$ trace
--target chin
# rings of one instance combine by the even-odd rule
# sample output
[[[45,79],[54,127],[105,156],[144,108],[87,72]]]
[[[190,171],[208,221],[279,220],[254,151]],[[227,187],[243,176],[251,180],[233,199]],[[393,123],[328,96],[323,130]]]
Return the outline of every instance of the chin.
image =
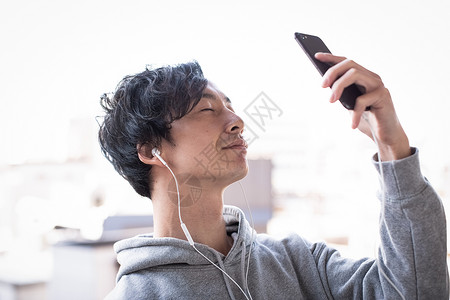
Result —
[[[248,173],[249,170],[247,160],[245,160],[245,163],[241,166],[236,168],[236,172],[234,174],[232,183],[240,180],[246,177]]]

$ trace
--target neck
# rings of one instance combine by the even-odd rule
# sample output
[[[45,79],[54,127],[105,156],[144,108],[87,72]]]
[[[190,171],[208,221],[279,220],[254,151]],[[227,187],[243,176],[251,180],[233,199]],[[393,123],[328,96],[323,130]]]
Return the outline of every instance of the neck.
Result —
[[[226,234],[226,225],[223,216],[223,189],[209,189],[203,188],[199,197],[192,199],[192,193],[188,193],[180,186],[181,212],[181,217],[189,232],[195,242],[207,245],[225,255],[227,255],[231,248],[233,243],[232,238]],[[176,192],[172,193],[166,189],[158,187],[166,187],[170,185],[159,182],[154,185],[152,196],[154,215],[154,237],[171,237],[186,240],[187,239],[181,227],[180,222]]]

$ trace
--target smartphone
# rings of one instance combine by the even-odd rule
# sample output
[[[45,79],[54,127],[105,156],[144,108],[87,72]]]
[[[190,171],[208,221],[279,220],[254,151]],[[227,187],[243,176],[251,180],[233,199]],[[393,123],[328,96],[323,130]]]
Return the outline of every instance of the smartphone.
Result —
[[[330,51],[321,39],[317,36],[300,33],[295,33],[295,38],[299,44],[316,68],[323,77],[324,73],[332,66],[320,61],[315,58],[314,55],[319,52],[331,53]],[[349,110],[353,110],[356,102],[356,98],[363,94],[359,87],[355,83],[345,88],[339,100],[345,108]],[[367,111],[371,108],[366,108]]]

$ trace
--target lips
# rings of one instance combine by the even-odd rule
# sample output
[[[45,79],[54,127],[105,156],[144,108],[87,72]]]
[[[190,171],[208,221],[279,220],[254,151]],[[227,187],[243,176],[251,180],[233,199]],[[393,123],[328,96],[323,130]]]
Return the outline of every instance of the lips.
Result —
[[[225,149],[232,149],[236,150],[245,149],[245,151],[248,147],[248,145],[246,141],[242,139],[237,139],[237,140],[228,145],[222,148]]]

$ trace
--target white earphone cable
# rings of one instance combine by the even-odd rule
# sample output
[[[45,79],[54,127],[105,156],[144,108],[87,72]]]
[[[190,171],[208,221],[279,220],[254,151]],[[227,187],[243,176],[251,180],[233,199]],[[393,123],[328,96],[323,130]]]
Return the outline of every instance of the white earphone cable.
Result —
[[[247,300],[253,300],[248,289],[248,284],[247,289],[249,296],[248,296],[236,281],[225,271],[207,257],[196,248],[193,240],[186,226],[182,220],[181,213],[181,202],[179,188],[177,179],[175,175],[171,169],[165,161],[158,155],[156,155],[163,163],[170,172],[175,182],[177,192],[178,210],[179,218],[182,229],[191,246],[203,257],[211,264],[214,266],[230,279],[240,290]],[[248,265],[249,267],[250,254],[249,252]],[[251,241],[253,244],[253,230],[252,233],[252,237]],[[246,281],[248,274],[248,266],[247,270]],[[248,204],[246,197],[245,198],[248,206]],[[253,224],[253,218],[252,221]],[[250,250],[251,253],[251,247]]]
[[[252,231],[251,232],[251,240],[248,257],[247,264],[247,268],[245,278],[245,284],[247,288],[248,296],[249,294],[250,299],[252,299],[248,284],[248,278],[250,263],[252,248],[254,240],[254,235],[255,229],[253,217],[252,215],[250,206],[244,189],[242,185],[241,181],[238,181],[239,185],[244,196],[244,197],[250,217]]]

